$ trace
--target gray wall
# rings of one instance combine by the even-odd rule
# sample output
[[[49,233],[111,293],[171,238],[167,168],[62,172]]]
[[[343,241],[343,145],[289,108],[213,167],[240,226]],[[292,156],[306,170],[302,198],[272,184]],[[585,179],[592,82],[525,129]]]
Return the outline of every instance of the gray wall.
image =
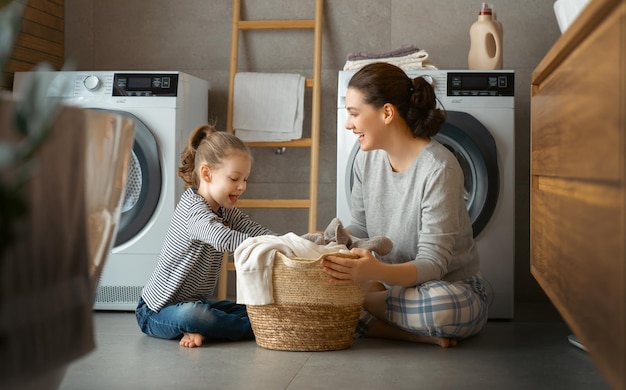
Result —
[[[79,70],[181,70],[211,82],[209,117],[225,130],[228,87],[231,20],[231,0],[65,0],[66,61]],[[323,229],[335,214],[336,128],[336,106],[337,74],[350,52],[380,53],[408,44],[415,45],[429,52],[431,62],[440,69],[467,69],[470,25],[476,20],[481,1],[453,0],[326,0],[324,13],[321,135],[318,228]],[[546,301],[545,296],[529,273],[529,108],[530,74],[560,35],[551,0],[494,0],[495,9],[504,29],[504,68],[516,70],[516,301]],[[240,70],[267,72],[293,72],[311,76],[313,41],[310,31],[277,32],[246,32],[241,39]],[[283,155],[276,155],[270,149],[254,149],[255,164],[246,196],[306,197],[308,193],[308,151],[304,149],[289,150]],[[284,19],[311,18],[314,14],[314,0],[249,0],[243,2],[242,17],[249,19]],[[307,228],[307,211],[251,210],[250,215],[277,232],[305,233]],[[306,115],[304,132],[307,136],[310,117]]]

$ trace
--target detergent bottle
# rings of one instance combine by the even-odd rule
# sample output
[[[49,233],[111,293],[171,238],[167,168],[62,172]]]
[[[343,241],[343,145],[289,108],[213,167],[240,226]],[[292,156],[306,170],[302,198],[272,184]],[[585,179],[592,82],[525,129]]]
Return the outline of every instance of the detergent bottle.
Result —
[[[503,36],[503,28],[501,23],[497,18],[496,12],[492,4],[491,6],[492,10],[492,18],[498,29],[499,33],[500,40],[501,46],[502,48]],[[497,68],[495,69],[503,69],[503,56],[504,55],[500,54],[499,59],[499,64]]]
[[[503,31],[501,23],[496,19],[492,9],[487,3],[482,3],[477,22],[473,23],[470,29],[470,48],[468,58],[468,66],[470,70],[491,70],[502,69],[502,39]]]

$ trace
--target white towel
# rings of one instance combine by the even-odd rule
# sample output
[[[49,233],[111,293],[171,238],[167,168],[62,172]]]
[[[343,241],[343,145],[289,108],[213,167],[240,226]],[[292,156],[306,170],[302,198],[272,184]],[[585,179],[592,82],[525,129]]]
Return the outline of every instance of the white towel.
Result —
[[[354,60],[348,60],[344,65],[343,71],[354,70],[358,70],[371,63],[382,62],[390,63],[399,67],[406,71],[409,70],[417,70],[421,69],[438,70],[435,66],[429,63],[428,59],[429,55],[425,50],[418,50],[420,51],[403,56],[379,58],[375,58]]]
[[[282,236],[267,236],[250,237],[240,244],[234,253],[234,262],[236,270],[237,290],[237,303],[255,305],[262,305],[274,303],[273,296],[272,271],[275,252],[279,251],[287,256],[316,259],[324,254],[343,251],[350,252],[344,244],[331,244],[324,246],[318,245],[293,233],[288,233]]]
[[[261,141],[286,141],[302,137],[304,89],[305,78],[298,74],[240,72],[235,75],[234,86],[234,96],[233,127],[237,136],[246,142]]]

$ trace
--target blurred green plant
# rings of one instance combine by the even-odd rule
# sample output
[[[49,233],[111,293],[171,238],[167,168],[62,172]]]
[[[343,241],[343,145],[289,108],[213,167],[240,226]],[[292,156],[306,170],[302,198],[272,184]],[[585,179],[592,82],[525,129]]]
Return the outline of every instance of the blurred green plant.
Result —
[[[26,186],[36,166],[36,154],[49,136],[51,132],[53,122],[61,107],[61,103],[58,98],[48,97],[51,79],[44,77],[42,72],[52,70],[49,65],[41,64],[36,67],[34,77],[30,78],[20,92],[21,97],[15,101],[11,124],[16,136],[9,139],[0,139],[0,259],[19,233],[16,227],[17,222],[28,214],[29,207],[26,194]],[[21,1],[0,0],[0,69],[4,69],[20,30],[25,4]],[[0,99],[0,106],[8,100]]]

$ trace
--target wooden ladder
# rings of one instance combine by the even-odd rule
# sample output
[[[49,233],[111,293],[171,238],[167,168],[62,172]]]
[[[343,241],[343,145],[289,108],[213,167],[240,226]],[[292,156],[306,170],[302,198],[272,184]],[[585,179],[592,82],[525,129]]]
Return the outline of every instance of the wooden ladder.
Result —
[[[304,138],[283,142],[247,142],[248,147],[264,147],[279,148],[288,147],[310,148],[310,174],[309,197],[305,199],[241,199],[238,203],[238,208],[308,208],[308,232],[316,231],[318,192],[319,146],[321,101],[321,71],[323,0],[315,0],[315,19],[301,20],[241,20],[241,0],[233,0],[231,39],[230,70],[227,121],[227,130],[230,134],[234,132],[232,125],[234,108],[234,86],[235,76],[238,70],[238,57],[240,32],[248,30],[293,30],[308,29],[313,30],[314,40],[313,71],[312,78],[305,79],[305,88],[312,88],[311,111],[311,131],[310,138]],[[225,252],[219,278],[218,291],[217,295],[218,299],[225,299],[227,294],[227,287],[228,271],[235,271],[234,264],[229,261],[229,254]]]

